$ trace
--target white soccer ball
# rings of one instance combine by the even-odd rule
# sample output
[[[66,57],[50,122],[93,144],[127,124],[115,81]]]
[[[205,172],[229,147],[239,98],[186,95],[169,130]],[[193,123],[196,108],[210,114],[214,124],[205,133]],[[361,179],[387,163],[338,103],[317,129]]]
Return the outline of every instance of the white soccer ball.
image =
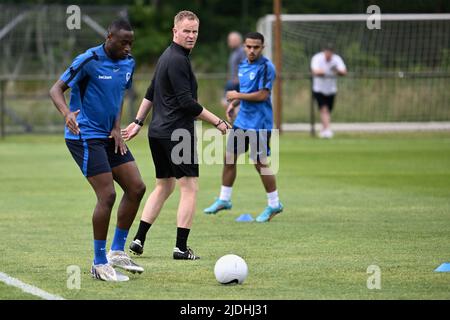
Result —
[[[248,267],[244,259],[234,254],[227,254],[218,259],[215,265],[214,269],[214,273],[216,278],[219,283],[224,284],[229,284],[233,283],[242,284],[246,278],[248,274]]]

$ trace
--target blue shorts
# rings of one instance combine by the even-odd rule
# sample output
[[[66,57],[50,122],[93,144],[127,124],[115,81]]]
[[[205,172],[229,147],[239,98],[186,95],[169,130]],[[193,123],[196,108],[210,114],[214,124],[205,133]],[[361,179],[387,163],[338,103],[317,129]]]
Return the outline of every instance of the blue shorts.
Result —
[[[248,151],[250,145],[251,147],[250,158],[254,161],[259,161],[266,158],[270,155],[270,146],[271,130],[249,130],[241,129],[237,127],[233,127],[228,137],[227,146],[226,151],[231,154],[239,155]]]
[[[102,173],[111,172],[113,168],[127,162],[134,161],[134,158],[129,149],[125,155],[121,155],[119,151],[116,153],[114,152],[115,146],[114,139],[84,139],[76,140],[66,139],[66,144],[74,159],[80,168],[85,177],[91,177]]]

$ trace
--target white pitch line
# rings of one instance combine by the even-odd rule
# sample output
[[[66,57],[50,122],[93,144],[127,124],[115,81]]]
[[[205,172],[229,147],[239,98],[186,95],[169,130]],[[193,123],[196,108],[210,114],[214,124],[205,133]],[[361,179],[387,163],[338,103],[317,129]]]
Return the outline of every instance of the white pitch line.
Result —
[[[25,283],[4,273],[0,272],[0,281],[10,286],[13,286],[25,292],[39,297],[46,300],[65,300],[65,299],[59,296],[51,294],[34,286]]]

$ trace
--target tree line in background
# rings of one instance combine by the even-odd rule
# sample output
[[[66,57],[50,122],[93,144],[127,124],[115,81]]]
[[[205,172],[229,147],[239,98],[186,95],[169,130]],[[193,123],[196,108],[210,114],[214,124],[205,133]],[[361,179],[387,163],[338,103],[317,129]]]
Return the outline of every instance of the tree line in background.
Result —
[[[3,0],[1,4],[34,4],[48,5],[52,4],[67,5],[78,4],[83,10],[83,5],[102,5],[127,6],[129,17],[135,31],[135,42],[133,48],[133,53],[139,66],[153,66],[158,57],[170,42],[174,15],[181,10],[190,10],[196,13],[201,20],[198,44],[192,57],[197,71],[208,72],[225,72],[228,53],[226,38],[229,31],[235,30],[244,33],[256,30],[256,23],[259,18],[272,13],[273,4],[272,0],[139,0],[132,1],[122,0],[67,0],[59,1],[37,0]],[[369,5],[376,4],[381,8],[382,13],[437,13],[450,12],[450,1],[446,0],[380,0],[376,1],[366,0],[300,0],[282,0],[282,13],[291,13],[313,14],[322,13],[366,13],[366,9]]]

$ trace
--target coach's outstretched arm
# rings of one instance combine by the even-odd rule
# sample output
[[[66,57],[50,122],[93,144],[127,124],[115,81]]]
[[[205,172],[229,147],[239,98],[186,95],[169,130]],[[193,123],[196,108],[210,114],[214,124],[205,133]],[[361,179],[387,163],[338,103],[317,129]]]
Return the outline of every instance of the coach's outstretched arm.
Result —
[[[76,119],[78,114],[79,114],[80,110],[76,110],[75,112],[70,111],[69,107],[67,105],[65,98],[64,93],[69,87],[62,80],[58,80],[52,87],[49,92],[49,94],[54,104],[60,113],[64,116],[65,122],[70,131],[75,134],[79,134],[80,132]]]
[[[208,122],[216,127],[222,134],[226,134],[227,130],[231,128],[230,124],[229,124],[224,120],[221,119],[211,112],[205,108],[203,106],[203,109],[201,113],[196,117],[199,119]]]
[[[148,100],[147,98],[143,98],[137,113],[136,118],[133,122],[129,124],[126,128],[121,131],[123,139],[126,141],[128,141],[135,137],[139,132],[143,125],[145,120],[147,117],[152,107],[152,101]]]
[[[213,125],[225,135],[226,130],[230,128],[230,125],[199,104],[192,96],[192,87],[190,73],[190,63],[188,58],[184,56],[176,56],[174,60],[168,66],[168,74],[170,82],[175,94],[178,104],[184,111],[186,113],[195,118],[208,122]]]
[[[125,141],[129,141],[138,134],[144,123],[144,122],[148,115],[153,105],[152,101],[154,100],[154,96],[155,78],[153,78],[150,85],[147,90],[145,96],[142,101],[138,110],[135,120],[131,123],[126,128],[122,130],[122,136]]]

